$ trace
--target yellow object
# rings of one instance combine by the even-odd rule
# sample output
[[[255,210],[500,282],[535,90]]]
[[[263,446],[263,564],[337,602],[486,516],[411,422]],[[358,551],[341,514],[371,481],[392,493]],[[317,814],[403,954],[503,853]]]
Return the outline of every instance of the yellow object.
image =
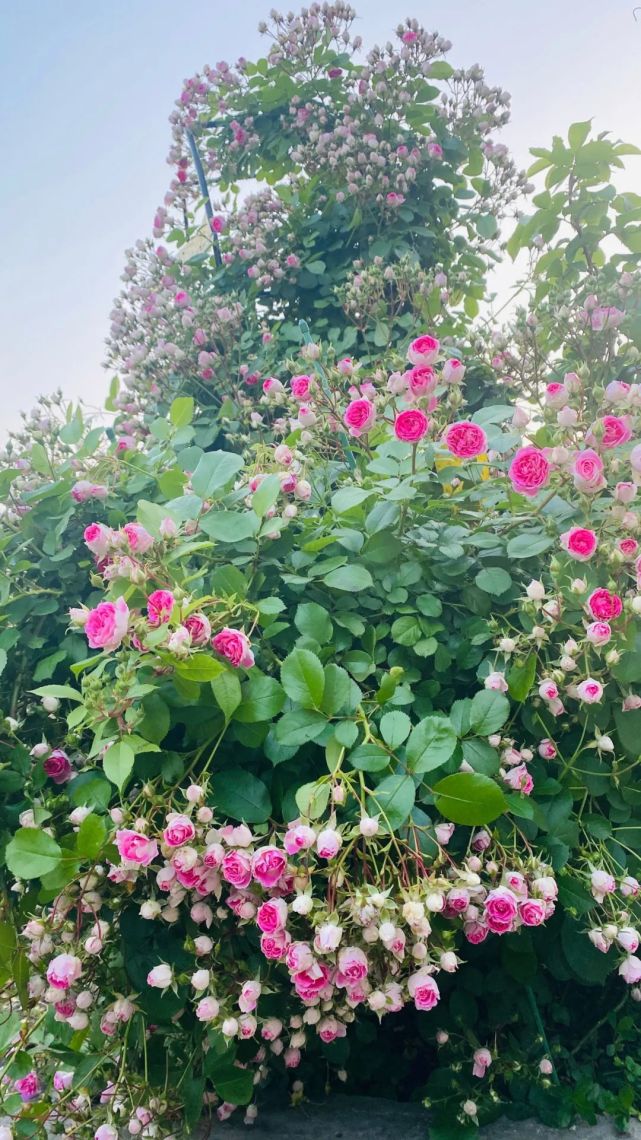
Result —
[[[484,464],[480,469],[480,480],[487,481],[490,477],[490,469],[487,465],[489,461],[486,453],[478,455],[474,461],[465,461],[466,464],[473,463],[477,465]],[[455,456],[450,455],[435,459],[435,469],[439,472],[449,467],[458,467],[460,464]],[[456,488],[451,484],[443,484],[443,488],[444,494],[450,495],[456,492]]]

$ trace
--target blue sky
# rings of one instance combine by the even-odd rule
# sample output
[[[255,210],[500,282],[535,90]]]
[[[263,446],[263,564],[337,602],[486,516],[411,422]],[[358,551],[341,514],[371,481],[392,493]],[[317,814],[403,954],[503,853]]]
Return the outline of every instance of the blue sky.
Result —
[[[209,62],[261,52],[257,23],[269,14],[269,0],[134,0],[5,0],[0,13],[0,60],[4,97],[0,112],[0,137],[5,158],[0,190],[2,261],[0,268],[0,385],[4,428],[19,425],[19,410],[31,408],[35,398],[60,386],[72,398],[82,397],[90,407],[101,405],[108,380],[101,366],[111,300],[119,290],[124,248],[149,233],[155,207],[160,203],[170,175],[165,159],[169,141],[168,116],[183,79]],[[513,122],[502,136],[521,163],[526,163],[528,146],[544,144],[574,120],[594,117],[595,125],[641,146],[641,13],[627,0],[409,0],[403,8],[378,0],[359,0],[360,28],[366,43],[388,38],[398,18],[409,13],[453,40],[452,62],[463,65],[481,62],[490,81],[506,88],[513,96]],[[641,193],[641,159],[631,159],[624,185]]]

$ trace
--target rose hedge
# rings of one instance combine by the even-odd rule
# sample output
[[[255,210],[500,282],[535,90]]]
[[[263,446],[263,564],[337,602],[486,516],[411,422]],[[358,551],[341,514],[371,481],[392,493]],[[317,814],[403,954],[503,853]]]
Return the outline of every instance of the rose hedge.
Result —
[[[474,71],[447,77],[443,43],[409,22],[398,30],[400,48],[375,49],[364,65],[341,56],[347,7],[315,5],[300,17],[275,18],[273,51],[259,64],[217,69],[186,85],[176,120],[169,210],[179,207],[181,257],[140,246],[125,270],[130,285],[115,309],[111,358],[123,365],[124,387],[112,386],[113,428],[90,423],[58,398],[43,402],[3,455],[0,602],[0,819],[3,853],[0,953],[3,1138],[63,1133],[112,1140],[119,1135],[180,1136],[209,1105],[222,1120],[241,1105],[249,1124],[268,1097],[320,1095],[328,1081],[425,1100],[435,1138],[462,1136],[505,1111],[562,1126],[605,1110],[621,1123],[639,1111],[639,915],[641,663],[637,487],[640,480],[638,200],[609,185],[628,148],[577,124],[536,158],[547,184],[507,245],[529,250],[532,302],[505,332],[463,322],[456,305],[472,316],[490,247],[476,245],[519,184],[506,156],[486,139],[506,104]],[[221,204],[214,255],[194,254],[198,223],[189,134],[197,136],[220,188],[249,177],[275,184],[276,196]],[[417,98],[427,77],[450,85],[441,109]],[[422,208],[440,230],[438,252],[416,221]],[[495,180],[478,176],[478,154],[497,167]],[[385,129],[391,118],[400,135],[393,153]]]

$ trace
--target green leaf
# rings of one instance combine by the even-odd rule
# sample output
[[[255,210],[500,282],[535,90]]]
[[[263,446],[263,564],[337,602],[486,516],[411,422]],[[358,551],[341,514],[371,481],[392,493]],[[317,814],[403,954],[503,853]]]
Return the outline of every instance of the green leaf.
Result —
[[[202,455],[193,473],[191,481],[194,493],[204,499],[216,497],[218,493],[230,485],[244,465],[243,457],[233,452],[213,451]]]
[[[567,874],[558,876],[558,900],[565,910],[573,912],[577,915],[584,915],[598,904],[588,889],[578,880]]]
[[[444,818],[458,824],[478,826],[490,823],[505,811],[507,804],[503,791],[490,777],[477,773],[454,773],[439,781],[433,788],[436,808]]]
[[[255,536],[259,528],[259,520],[256,514],[248,511],[242,512],[219,510],[211,510],[200,519],[200,527],[210,538],[223,543],[235,543],[244,541]]]
[[[285,701],[285,692],[276,678],[252,673],[247,683],[243,686],[241,702],[235,713],[234,719],[242,723],[258,723],[270,720],[281,712]]]
[[[587,139],[590,132],[592,120],[574,123],[570,126],[568,132],[568,141],[570,146],[573,151],[577,151]]]
[[[297,748],[303,744],[318,739],[326,728],[328,723],[326,718],[322,713],[309,709],[298,709],[285,713],[275,725],[275,735],[278,743],[287,746]]]
[[[415,802],[415,789],[413,780],[410,776],[399,774],[394,774],[384,778],[368,798],[368,814],[381,816],[381,825],[386,826],[393,831],[398,830],[407,822]]]
[[[310,819],[317,819],[324,813],[329,802],[330,792],[330,784],[326,780],[324,783],[312,782],[300,786],[295,793],[295,801],[300,813]]]
[[[499,769],[499,757],[497,752],[485,739],[474,737],[463,740],[462,745],[463,759],[476,771],[488,776],[495,775]]]
[[[82,694],[77,690],[67,685],[59,685],[51,684],[30,691],[39,696],[50,696],[62,699],[67,699],[77,701],[82,701]]]
[[[473,697],[470,713],[470,723],[472,731],[481,736],[489,736],[499,731],[506,721],[509,715],[510,709],[509,701],[504,694],[494,690],[482,690]]]
[[[68,787],[68,794],[70,802],[75,806],[88,806],[95,809],[106,810],[110,802],[112,794],[111,784],[100,769],[85,769],[71,781]]]
[[[411,729],[411,722],[409,716],[405,713],[401,711],[391,711],[384,714],[380,722],[380,729],[381,735],[386,744],[393,750],[397,749],[406,739]]]
[[[174,399],[171,405],[170,412],[170,419],[172,424],[178,428],[186,426],[190,424],[193,418],[194,410],[194,401],[193,397],[187,396],[179,396]]]
[[[498,224],[497,220],[493,214],[481,215],[476,219],[476,227],[477,231],[482,238],[491,239],[495,237],[498,231]]]
[[[407,744],[406,751],[408,769],[416,774],[423,774],[432,771],[446,763],[452,755],[457,744],[457,736],[449,718],[435,713],[421,721],[412,731]]]
[[[84,819],[80,825],[76,839],[76,848],[79,854],[88,859],[94,859],[103,848],[106,838],[106,824],[104,818],[91,813]]]
[[[262,519],[269,508],[275,504],[281,492],[280,477],[274,473],[266,477],[260,484],[257,490],[252,494],[251,501],[252,509],[258,517]]]
[[[190,658],[173,662],[177,674],[185,679],[203,683],[212,680],[221,674],[226,668],[220,661],[206,653],[197,653]]]
[[[508,541],[506,550],[509,559],[522,559],[531,558],[549,549],[555,541],[540,530],[523,532]]]
[[[483,591],[492,595],[500,595],[506,592],[512,585],[512,579],[508,572],[499,567],[489,567],[483,569],[476,574],[475,581],[476,585]]]
[[[343,514],[362,504],[366,500],[376,493],[373,489],[367,489],[356,486],[347,486],[336,491],[332,497],[331,503],[333,511],[337,514]]]
[[[125,739],[111,745],[105,754],[103,761],[104,771],[110,781],[121,791],[132,772],[135,758],[135,751]]]
[[[281,682],[286,693],[289,698],[304,708],[320,708],[324,692],[325,678],[322,664],[317,656],[309,650],[301,649],[295,649],[283,662],[281,666]]]
[[[329,642],[332,636],[333,626],[326,609],[322,606],[314,602],[300,603],[297,608],[294,620],[296,626],[300,633],[315,640],[322,646]]]
[[[363,566],[355,564],[338,567],[327,574],[323,580],[328,587],[353,593],[368,589],[373,585],[373,580],[369,571]]]
[[[537,655],[533,651],[522,661],[514,661],[507,674],[507,678],[509,693],[512,699],[520,703],[524,701],[530,692],[536,676]]]
[[[324,261],[320,259],[317,259],[305,264],[304,268],[309,272],[315,275],[322,275],[326,269],[326,265]]]
[[[333,662],[324,667],[325,683],[322,705],[322,712],[327,716],[335,716],[341,713],[352,713],[357,708],[361,698],[360,690],[344,668],[336,665]]]
[[[211,687],[215,698],[227,721],[231,719],[233,714],[241,702],[241,684],[237,673],[233,673],[229,670],[225,670],[211,681]]]
[[[267,822],[271,813],[271,801],[268,789],[264,783],[252,774],[236,767],[233,771],[223,771],[214,776],[212,797],[214,806],[220,813],[233,819],[253,824]]]
[[[254,1090],[252,1069],[241,1069],[222,1060],[219,1068],[216,1064],[213,1068],[208,1068],[208,1073],[214,1085],[216,1092],[222,1101],[238,1105],[246,1105],[251,1101]]]
[[[6,864],[9,870],[16,878],[25,879],[38,878],[57,869],[62,857],[62,850],[52,837],[36,828],[19,828],[7,846],[5,856]]]
[[[357,770],[369,772],[378,772],[383,770],[389,766],[390,762],[390,757],[388,753],[378,745],[370,743],[360,745],[351,752],[348,757],[349,763]]]

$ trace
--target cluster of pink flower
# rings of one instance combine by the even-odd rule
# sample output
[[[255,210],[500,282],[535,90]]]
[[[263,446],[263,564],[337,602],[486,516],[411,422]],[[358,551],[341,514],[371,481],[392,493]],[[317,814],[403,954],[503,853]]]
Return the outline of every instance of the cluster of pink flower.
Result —
[[[441,854],[428,869],[419,854],[407,850],[405,886],[363,880],[358,886],[343,873],[351,856],[376,855],[377,844],[385,841],[375,817],[362,816],[359,825],[337,823],[333,813],[324,823],[295,820],[279,835],[254,834],[245,824],[217,826],[202,785],[188,786],[183,808],[163,816],[128,820],[120,807],[111,810],[120,862],[94,870],[59,896],[41,918],[29,920],[21,932],[29,944],[28,958],[35,970],[28,983],[32,1000],[53,1010],[55,1019],[80,1032],[94,1024],[107,1039],[117,1037],[137,1011],[135,995],[105,995],[98,978],[118,935],[118,907],[111,902],[125,891],[145,920],[176,924],[184,911],[204,932],[186,937],[185,948],[195,956],[191,975],[165,961],[151,968],[146,982],[157,989],[189,985],[197,1019],[229,1039],[257,1039],[256,1065],[260,1071],[268,1056],[281,1057],[288,1068],[297,1068],[310,1031],[328,1043],[344,1035],[361,1005],[381,1016],[399,1010],[410,1001],[419,1011],[433,1010],[440,998],[437,974],[455,972],[460,962],[454,945],[458,930],[472,943],[544,922],[553,911],[557,888],[549,868],[535,860],[504,866],[489,856],[491,835],[481,830],[472,837],[472,853],[459,865],[445,850],[455,831],[454,825],[442,822],[434,827]],[[243,977],[242,963],[224,961],[225,935],[248,924],[257,928],[269,982],[257,975]],[[274,989],[273,967],[280,967],[287,993],[285,1019],[261,1012],[261,995]],[[25,1102],[42,1095],[44,1078],[35,1071],[15,1082],[15,1088]],[[53,1075],[53,1087],[61,1094],[69,1092],[72,1077],[61,1069]],[[490,1063],[482,1052],[474,1060],[476,1075]],[[224,1103],[217,1109],[222,1120],[235,1107]],[[110,1083],[103,1092],[104,1104],[116,1095]],[[151,1120],[154,1105],[144,1107]]]
[[[171,589],[161,588],[149,592],[146,602],[146,617],[132,615],[123,596],[101,602],[92,610],[83,607],[70,610],[71,624],[84,629],[90,648],[113,652],[120,646],[127,635],[131,636],[131,644],[142,653],[146,650],[145,632],[167,626],[165,648],[178,657],[188,655],[192,649],[210,645],[235,667],[249,668],[255,663],[250,642],[245,632],[224,626],[211,637],[211,623],[206,614],[185,608],[184,614]],[[128,579],[137,584],[145,584],[153,574],[139,559],[153,550],[156,540],[142,525],[132,522],[115,531],[101,523],[93,523],[86,527],[84,536],[86,545],[95,557],[97,566],[106,582],[116,579]],[[173,520],[168,517],[159,524],[162,540],[167,541],[177,537],[178,529]]]
[[[605,954],[614,946],[625,954],[618,967],[618,974],[628,984],[635,987],[631,994],[636,1000],[641,1001],[641,960],[636,953],[640,944],[640,934],[630,923],[630,913],[626,906],[641,896],[641,885],[632,875],[625,875],[618,883],[614,875],[602,869],[593,869],[589,876],[589,887],[594,898],[602,907],[605,902],[612,912],[607,917],[611,919],[598,927],[592,927],[587,934],[596,949]],[[617,895],[625,901],[620,904]]]

